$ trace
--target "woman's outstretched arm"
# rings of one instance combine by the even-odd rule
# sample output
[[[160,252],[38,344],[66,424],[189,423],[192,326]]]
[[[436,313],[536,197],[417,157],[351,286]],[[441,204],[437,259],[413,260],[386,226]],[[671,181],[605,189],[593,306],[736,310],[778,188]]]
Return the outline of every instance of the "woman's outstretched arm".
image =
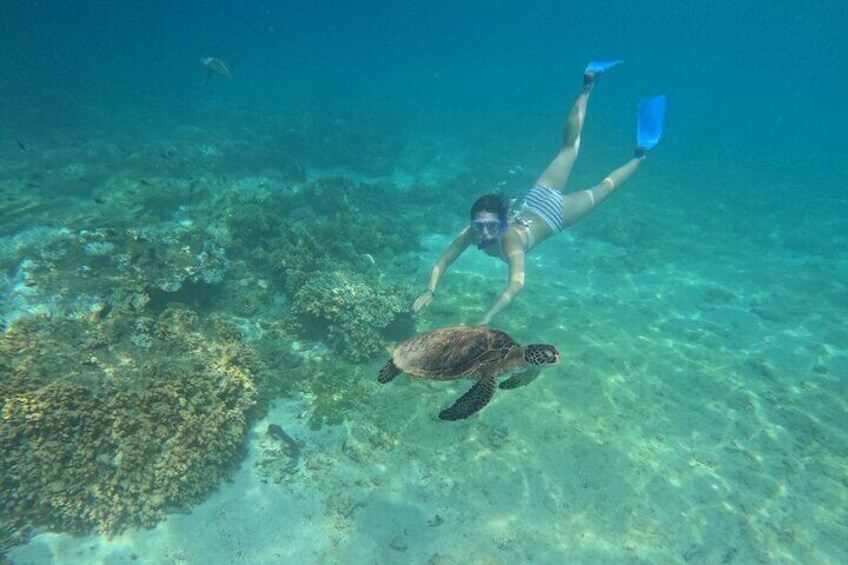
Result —
[[[505,242],[505,250],[507,254],[507,260],[509,267],[509,277],[507,285],[495,303],[483,317],[476,323],[479,325],[486,325],[490,323],[493,317],[505,308],[524,288],[525,276],[525,260],[526,256],[523,245],[518,240]]]
[[[431,271],[426,290],[421,293],[416,299],[413,304],[413,311],[416,313],[431,303],[435,293],[435,291],[442,276],[449,267],[468,247],[473,241],[473,237],[470,228],[466,227],[454,240],[449,247],[436,262]]]

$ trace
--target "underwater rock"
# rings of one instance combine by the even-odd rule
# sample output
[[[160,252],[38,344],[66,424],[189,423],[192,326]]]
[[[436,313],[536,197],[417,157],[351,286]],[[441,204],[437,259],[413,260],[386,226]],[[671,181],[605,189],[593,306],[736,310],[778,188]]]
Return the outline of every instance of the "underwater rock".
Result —
[[[99,320],[28,318],[18,320],[8,329],[0,343],[0,469],[4,480],[0,498],[0,522],[20,533],[31,527],[46,527],[55,531],[78,533],[96,530],[112,535],[129,527],[150,527],[165,517],[166,508],[195,503],[233,471],[240,457],[262,367],[233,326],[215,317],[205,320],[186,308],[170,307],[154,318],[136,318],[122,314]]]

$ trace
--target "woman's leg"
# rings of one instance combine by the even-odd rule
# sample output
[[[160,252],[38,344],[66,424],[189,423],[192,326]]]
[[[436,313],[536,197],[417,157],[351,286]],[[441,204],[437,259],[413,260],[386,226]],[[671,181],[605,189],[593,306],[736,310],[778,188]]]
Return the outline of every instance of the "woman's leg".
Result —
[[[640,154],[637,149],[637,156],[612,172],[598,184],[589,189],[569,194],[563,197],[563,222],[566,227],[573,225],[588,214],[598,205],[605,201],[611,194],[631,177],[644,159],[644,152]]]
[[[592,73],[584,73],[584,85],[569,114],[563,129],[563,144],[557,155],[536,181],[535,185],[550,187],[562,190],[567,181],[577,157],[589,96],[595,84],[596,75]]]

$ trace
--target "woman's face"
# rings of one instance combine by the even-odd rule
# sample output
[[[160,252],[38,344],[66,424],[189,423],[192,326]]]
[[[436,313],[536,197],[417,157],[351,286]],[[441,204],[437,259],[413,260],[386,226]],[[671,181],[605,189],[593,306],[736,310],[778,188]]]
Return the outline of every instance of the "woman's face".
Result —
[[[503,233],[504,224],[495,213],[486,211],[479,211],[471,221],[471,227],[473,232],[477,239],[478,243],[484,244],[496,241]]]

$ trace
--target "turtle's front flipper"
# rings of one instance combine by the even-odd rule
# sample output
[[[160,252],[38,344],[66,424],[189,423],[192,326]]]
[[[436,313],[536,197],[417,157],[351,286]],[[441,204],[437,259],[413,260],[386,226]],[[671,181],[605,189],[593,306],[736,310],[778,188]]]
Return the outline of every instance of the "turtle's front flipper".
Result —
[[[488,376],[480,379],[477,383],[455,402],[453,406],[440,412],[439,418],[443,420],[453,420],[464,419],[478,411],[486,405],[492,398],[496,388],[497,382],[495,376]]]
[[[386,383],[392,380],[399,374],[402,372],[400,369],[395,366],[393,360],[389,360],[386,364],[380,371],[378,377],[378,383]]]
[[[500,383],[498,388],[504,390],[513,389],[521,386],[525,386],[529,384],[538,377],[540,370],[539,368],[532,368],[516,373],[506,380]]]

